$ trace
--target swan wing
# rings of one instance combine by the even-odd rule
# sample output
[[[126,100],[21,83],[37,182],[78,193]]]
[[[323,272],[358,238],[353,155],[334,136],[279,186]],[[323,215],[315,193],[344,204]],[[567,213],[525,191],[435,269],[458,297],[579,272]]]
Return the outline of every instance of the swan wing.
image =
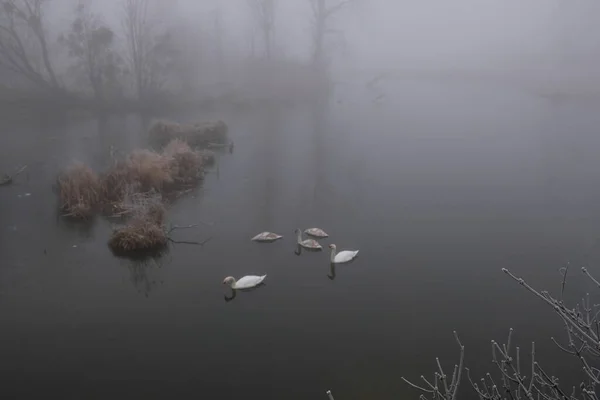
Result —
[[[359,251],[351,251],[345,250],[347,251],[342,251],[335,255],[335,262],[337,263],[341,263],[350,261],[356,257]]]
[[[310,239],[308,239],[301,242],[300,245],[307,248],[320,249],[322,249],[322,247],[316,240]]]
[[[251,239],[253,241],[273,241],[282,238],[282,236],[274,233],[265,231],[258,234]]]
[[[311,236],[321,238],[325,238],[329,236],[326,232],[319,228],[309,228],[304,231],[306,234]]]
[[[254,287],[258,285],[263,282],[267,275],[260,276],[252,275],[248,275],[241,278],[236,282],[235,287],[237,289],[244,289]]]

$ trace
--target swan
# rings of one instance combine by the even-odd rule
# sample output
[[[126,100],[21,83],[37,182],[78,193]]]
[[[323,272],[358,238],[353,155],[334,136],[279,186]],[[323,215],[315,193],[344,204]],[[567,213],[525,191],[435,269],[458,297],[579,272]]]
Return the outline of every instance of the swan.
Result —
[[[321,250],[322,246],[315,240],[314,239],[310,239],[302,240],[302,234],[300,230],[301,229],[295,229],[295,233],[297,234],[297,239],[298,245],[308,249],[316,249]]]
[[[270,232],[265,231],[265,232],[260,233],[255,236],[251,239],[252,241],[267,242],[272,242],[282,238],[283,236]]]
[[[243,277],[236,281],[235,277],[229,276],[223,279],[223,284],[227,284],[233,289],[246,289],[251,288],[257,286],[263,282],[267,275],[260,276],[252,275],[248,275]]]
[[[359,251],[360,250],[353,251],[349,251],[347,250],[336,253],[336,245],[334,244],[330,244],[329,247],[331,250],[331,257],[330,259],[331,263],[345,263],[350,261],[354,259],[357,255]]]
[[[309,228],[304,231],[307,235],[312,236],[318,238],[326,238],[329,236],[326,232],[319,228]]]

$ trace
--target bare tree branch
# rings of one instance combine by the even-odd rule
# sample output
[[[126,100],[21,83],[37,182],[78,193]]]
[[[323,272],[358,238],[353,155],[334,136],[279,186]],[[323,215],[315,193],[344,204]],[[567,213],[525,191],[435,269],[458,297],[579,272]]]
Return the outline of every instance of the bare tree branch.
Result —
[[[251,11],[256,24],[259,28],[263,37],[265,56],[267,59],[271,59],[273,42],[275,27],[275,18],[276,0],[246,0]]]
[[[50,59],[44,23],[43,5],[48,1],[45,0],[5,0],[0,11],[0,64],[40,87],[44,89],[61,90],[61,86],[58,81]],[[37,42],[37,46],[25,46],[24,38],[27,32],[32,33]],[[43,71],[34,64],[33,60],[36,55],[42,59]]]

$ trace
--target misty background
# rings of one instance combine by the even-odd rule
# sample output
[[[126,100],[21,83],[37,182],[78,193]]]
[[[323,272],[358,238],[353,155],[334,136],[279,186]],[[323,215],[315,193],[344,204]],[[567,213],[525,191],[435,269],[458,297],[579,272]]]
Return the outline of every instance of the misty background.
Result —
[[[0,192],[0,397],[20,399],[57,395],[70,399],[208,397],[213,398],[324,399],[330,389],[337,400],[372,398],[418,398],[419,393],[400,380],[400,375],[415,380],[434,371],[436,356],[451,369],[459,354],[451,332],[456,329],[465,347],[465,363],[478,378],[495,368],[490,361],[490,339],[503,340],[511,327],[523,349],[535,340],[539,363],[568,386],[582,381],[579,361],[557,349],[549,337],[565,339],[558,318],[500,271],[506,267],[537,288],[560,292],[559,268],[570,262],[574,271],[600,263],[599,105],[600,93],[600,2],[593,0],[105,0],[0,0],[0,177],[28,167]],[[148,128],[156,118],[183,124],[217,120],[225,121],[236,150],[219,152],[200,186],[168,205],[167,220],[174,225],[201,224],[189,233],[193,240],[212,238],[205,246],[172,246],[168,254],[142,262],[114,257],[106,245],[115,221],[100,217],[83,224],[62,217],[55,194],[56,175],[77,161],[103,172],[119,156],[150,147]],[[322,227],[339,248],[361,250],[354,264],[330,269],[328,252],[295,254],[294,228]],[[224,302],[223,277],[268,273],[267,285]],[[588,290],[599,304],[594,286],[574,272],[564,294],[569,302]],[[263,246],[248,240],[265,229],[284,235],[281,241]],[[464,380],[458,398],[477,397]]]
[[[438,4],[427,2],[374,0],[350,2],[328,18],[323,47],[330,63],[333,81],[363,82],[381,74],[393,79],[418,76],[444,77],[449,73],[513,83],[544,94],[550,92],[587,93],[596,91],[598,38],[594,34],[598,4],[592,1],[520,1],[464,0]],[[269,90],[298,92],[310,73],[304,68],[314,60],[316,26],[311,0],[267,1],[272,15],[261,15],[260,1],[234,0],[225,2],[208,0],[163,2],[148,0],[130,3],[130,9],[143,6],[144,14],[137,22],[144,48],[144,62],[154,86],[152,96],[204,97],[229,95],[257,97]],[[89,67],[105,70],[100,78],[104,97],[134,97],[136,74],[128,30],[126,1],[37,0],[28,2],[40,8],[40,35],[10,7],[26,9],[23,1],[5,2],[2,21],[7,28],[14,17],[14,38],[8,30],[3,31],[2,66],[0,80],[7,90],[40,90],[45,81],[70,93],[92,95],[101,89],[89,79]],[[51,72],[44,63],[40,37],[47,43]],[[105,37],[91,33],[106,28]],[[94,57],[86,56],[87,47],[95,53]],[[77,21],[86,23],[78,31]],[[13,50],[16,42],[23,49]],[[268,38],[264,35],[267,21]]]

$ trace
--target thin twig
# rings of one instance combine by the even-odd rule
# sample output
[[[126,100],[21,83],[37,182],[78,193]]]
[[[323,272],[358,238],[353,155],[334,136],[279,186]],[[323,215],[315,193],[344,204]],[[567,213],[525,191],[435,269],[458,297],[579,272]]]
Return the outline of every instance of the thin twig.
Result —
[[[168,237],[168,239],[171,243],[178,244],[183,244],[198,245],[202,246],[211,240],[212,240],[212,237],[210,237],[205,240],[201,242],[193,241],[178,241]]]
[[[566,283],[566,279],[567,275],[570,265],[570,263],[567,263],[566,267],[563,268],[564,270],[562,283],[561,288],[561,303],[563,300],[563,296]]]
[[[28,165],[25,165],[19,169],[13,174],[12,175],[6,174],[0,179],[0,186],[3,185],[7,185],[13,182],[14,178],[15,178],[20,174],[27,169]]]

